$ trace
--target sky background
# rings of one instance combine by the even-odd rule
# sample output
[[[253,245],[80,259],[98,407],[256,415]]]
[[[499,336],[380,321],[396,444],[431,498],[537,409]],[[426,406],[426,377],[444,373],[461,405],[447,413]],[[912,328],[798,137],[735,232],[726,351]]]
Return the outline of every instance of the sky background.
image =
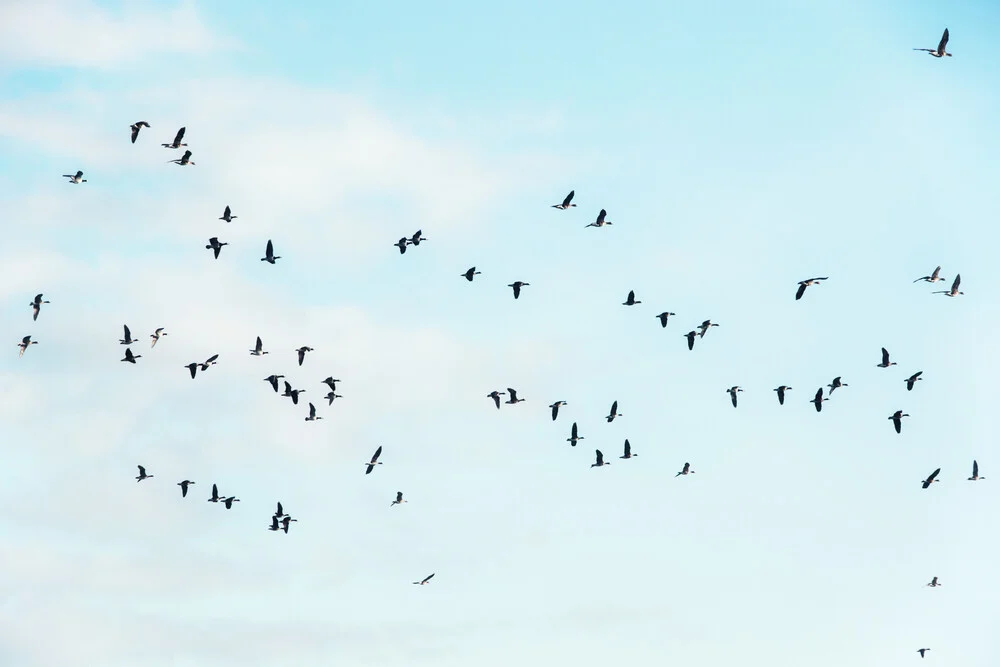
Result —
[[[0,330],[11,348],[0,360],[0,663],[17,667],[298,665],[447,666],[529,664],[814,667],[911,664],[929,646],[928,663],[969,667],[996,666],[1000,544],[994,384],[1000,368],[996,273],[1000,76],[995,51],[1000,9],[992,2],[512,2],[168,3],[13,0],[0,5]],[[196,167],[166,164],[180,153],[162,148],[183,124]],[[261,380],[274,372],[307,390],[296,407]],[[839,374],[847,385],[816,414],[808,399]],[[297,519],[288,535],[266,531],[277,500]],[[690,353],[682,336],[707,317],[719,323]],[[497,411],[485,394],[510,387],[526,401]],[[120,363],[123,323],[138,340],[136,366]],[[954,58],[934,59],[912,47],[935,47],[946,25]],[[205,502],[212,484],[242,500],[230,510]],[[392,243],[420,228],[428,240],[401,257]],[[218,364],[192,381],[183,365],[219,353]],[[935,296],[959,271],[964,297]],[[333,407],[323,400],[327,375],[342,379]],[[797,280],[830,276],[795,302]],[[274,267],[258,261],[269,238],[282,258]],[[51,301],[33,323],[29,301],[40,291]],[[383,465],[365,477],[363,464],[381,444]],[[910,414],[898,436],[886,418],[899,408]],[[213,235],[228,243],[217,262],[204,246]],[[947,283],[913,284],[940,264]],[[15,345],[27,333],[40,342],[19,359]],[[939,466],[941,483],[924,492],[918,483]],[[575,449],[565,441],[574,420],[585,438]],[[59,176],[80,169],[89,182],[72,186]],[[884,345],[900,365],[876,369]],[[586,229],[604,207],[613,226]],[[150,350],[147,335],[162,325],[169,334]],[[909,393],[902,380],[919,369],[925,378]],[[552,209],[573,188],[577,209]],[[609,425],[603,418],[615,399],[623,416]],[[987,481],[967,483],[974,457]],[[591,469],[596,446],[613,465]],[[130,145],[129,123],[151,123]],[[258,334],[270,355],[248,355]],[[472,265],[482,272],[471,285],[459,276]],[[724,390],[743,386],[735,411]],[[530,282],[516,302],[507,284]],[[305,423],[309,400],[324,419]],[[625,437],[638,457],[619,460]],[[567,400],[555,423],[546,406]],[[299,368],[294,349],[315,347]],[[793,386],[781,407],[772,389]],[[155,476],[137,485],[137,463]],[[676,312],[665,330],[653,316]],[[196,481],[185,499],[175,482]],[[687,460],[697,474],[674,478]],[[631,288],[642,304],[621,306]],[[389,508],[398,489],[409,503]],[[228,204],[238,219],[217,220]],[[435,571],[428,587],[409,584]]]

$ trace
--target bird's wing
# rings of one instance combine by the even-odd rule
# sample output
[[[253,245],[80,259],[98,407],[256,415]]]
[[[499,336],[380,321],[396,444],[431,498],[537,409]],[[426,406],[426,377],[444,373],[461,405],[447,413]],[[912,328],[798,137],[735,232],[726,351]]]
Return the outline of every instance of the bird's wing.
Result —
[[[182,158],[182,160],[187,160],[191,157],[192,153],[190,150],[186,150]]]
[[[932,271],[931,278],[932,280],[936,279],[939,275],[941,268],[940,266],[937,266],[933,272]]]
[[[935,51],[934,49],[922,48],[914,48],[913,50],[925,51],[927,52],[934,53]]]
[[[614,401],[611,407],[611,414],[617,414],[618,404],[617,400],[615,401]]]
[[[882,354],[882,364],[887,365],[889,361],[889,353],[885,347],[881,348]]]
[[[184,135],[186,131],[186,127],[183,127],[178,130],[173,143],[178,144],[183,140]]]
[[[960,284],[961,280],[960,274],[957,274],[955,279],[953,282],[951,290],[956,292]]]
[[[125,340],[131,340],[129,327],[127,325],[123,325],[124,332],[124,336]]]
[[[627,457],[630,453],[631,447],[630,448],[630,443],[628,439],[626,439],[624,445],[624,452]]]
[[[823,389],[822,387],[817,390],[814,400],[818,401],[822,401]]]
[[[939,473],[941,469],[937,468],[928,478],[929,481],[933,481]]]
[[[216,361],[219,356],[219,354],[215,354],[208,358],[204,363],[209,364]]]
[[[379,457],[382,452],[382,446],[379,446],[375,452],[371,460],[374,463]]]
[[[572,200],[575,194],[575,190],[569,193],[564,199],[562,203],[563,208],[564,207],[568,207]]]
[[[795,299],[798,300],[802,297],[806,289],[807,285],[804,283],[800,283],[795,295]]]
[[[977,477],[978,475],[978,464],[976,460],[974,460],[973,467],[973,477]]]
[[[938,48],[938,52],[944,54],[947,44],[949,40],[949,30],[946,28],[939,43]]]
[[[287,380],[284,381],[285,391],[286,393],[290,393],[292,392],[292,388],[290,384]]]
[[[145,469],[143,466],[139,465],[138,467],[137,465],[140,474],[141,476],[145,476]]]
[[[273,256],[273,245],[271,240],[268,240],[266,247],[266,254],[268,257]]]
[[[598,463],[602,463],[603,461],[603,455],[601,451],[599,450],[595,450],[596,452],[596,459]]]
[[[516,400],[517,396],[516,395],[516,390],[508,387],[507,390],[510,396],[511,400]]]

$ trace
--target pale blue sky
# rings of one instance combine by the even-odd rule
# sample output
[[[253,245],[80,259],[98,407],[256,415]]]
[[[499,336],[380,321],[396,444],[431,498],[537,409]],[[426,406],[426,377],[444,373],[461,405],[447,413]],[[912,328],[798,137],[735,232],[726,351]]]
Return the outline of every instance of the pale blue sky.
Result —
[[[987,3],[794,2],[514,3],[486,7],[454,2],[333,4],[12,2],[0,7],[0,217],[8,225],[0,256],[0,323],[10,354],[0,356],[0,502],[8,509],[0,533],[0,663],[22,667],[296,665],[449,666],[541,663],[777,667],[910,664],[929,646],[928,664],[993,667],[997,660],[997,477],[992,391],[1000,357],[988,334],[997,329],[995,264],[1000,90],[994,47],[1000,10]],[[122,323],[142,342],[160,325],[170,333],[132,367],[119,362]],[[165,164],[178,154],[160,147],[184,124],[196,167]],[[261,380],[274,372],[307,390],[296,407]],[[287,536],[266,531],[276,500],[299,519]],[[816,414],[807,400],[839,374],[847,384]],[[689,353],[682,335],[708,317],[720,323]],[[205,502],[213,482],[242,500],[231,511]],[[496,410],[485,394],[511,386],[526,402]],[[912,47],[934,47],[946,25],[954,58],[934,59]],[[428,241],[401,256],[391,244],[421,227]],[[192,381],[183,365],[216,353],[220,363]],[[328,408],[321,379],[333,374],[344,397]],[[935,296],[959,271],[964,297]],[[40,291],[51,301],[33,323],[28,302]],[[216,262],[204,246],[212,235],[230,243]],[[912,284],[940,263],[946,284]],[[797,280],[830,276],[794,302]],[[368,477],[362,465],[381,444],[384,464]],[[281,260],[273,267],[258,261],[270,237]],[[30,332],[40,343],[18,359],[15,343]],[[910,414],[897,436],[886,418],[898,408]],[[152,124],[130,145],[127,126],[142,118]],[[924,492],[918,482],[939,466],[941,483]],[[585,438],[575,450],[565,443],[574,420]],[[70,186],[59,176],[79,168],[89,183]],[[603,207],[613,226],[585,229]],[[876,369],[882,345],[900,365]],[[577,209],[551,209],[573,188]],[[920,369],[925,379],[908,393],[902,380]],[[483,273],[471,285],[458,276],[473,264]],[[987,481],[966,482],[976,457]],[[664,309],[677,313],[664,330],[653,316]],[[596,446],[613,465],[591,470]],[[258,334],[270,355],[248,356]],[[724,389],[744,387],[735,411]],[[780,407],[772,388],[794,386]],[[530,282],[516,302],[507,284]],[[310,400],[324,420],[304,422]],[[314,346],[300,369],[293,350]],[[625,437],[638,458],[619,460]],[[135,484],[138,463],[156,477]],[[547,405],[567,400],[554,424]],[[624,416],[603,421],[614,399]],[[196,481],[185,500],[174,483]],[[674,479],[686,460],[697,474]],[[631,288],[642,305],[621,306]],[[389,509],[397,489],[410,502]],[[217,220],[228,203],[238,220]],[[436,571],[430,586],[409,584]]]

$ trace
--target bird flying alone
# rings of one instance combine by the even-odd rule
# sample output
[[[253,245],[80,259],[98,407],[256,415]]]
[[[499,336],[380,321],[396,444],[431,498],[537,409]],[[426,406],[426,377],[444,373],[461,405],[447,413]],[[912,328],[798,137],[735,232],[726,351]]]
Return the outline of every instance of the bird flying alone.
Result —
[[[83,178],[83,173],[80,169],[74,174],[65,174],[62,176],[68,178],[70,183],[79,184],[87,181],[88,180]]]
[[[30,345],[38,344],[38,341],[31,340],[32,336],[28,335],[24,336],[18,346],[20,349],[19,356],[21,358]]]
[[[436,574],[432,573],[420,581],[411,582],[415,585],[426,585],[435,575]]]
[[[938,580],[938,576],[934,576],[931,581],[925,586],[932,587],[936,587],[941,586],[941,585]]]
[[[784,405],[785,392],[792,389],[792,387],[782,385],[773,390],[777,392],[778,401],[780,405]]]
[[[630,290],[627,296],[626,301],[621,305],[632,306],[643,302],[635,300],[635,295],[634,290]]]
[[[378,459],[382,452],[382,446],[379,446],[367,464],[364,464],[367,466],[365,473],[366,475],[371,473],[376,465],[381,465],[382,463]]]
[[[938,468],[930,474],[926,479],[921,482],[923,489],[927,489],[934,482],[938,482],[937,476],[940,472],[940,468]]]
[[[234,219],[238,219],[238,216],[233,216],[231,213],[231,209],[229,205],[227,205],[224,210],[223,215],[219,219],[229,223]]]
[[[890,355],[886,348],[882,347],[881,350],[882,354],[881,363],[876,366],[882,368],[887,368],[893,365],[896,365],[896,362],[890,362]]]
[[[946,52],[946,48],[950,37],[949,31],[946,27],[936,49],[922,48],[915,48],[912,50],[924,51],[935,57],[940,58],[946,56],[950,57],[954,54]]]
[[[677,473],[674,477],[684,475],[693,474],[696,472],[690,469],[690,463],[686,462],[683,466],[682,470]]]
[[[461,274],[467,281],[472,282],[475,275],[481,274],[481,272],[474,270],[477,268],[474,266],[469,268],[465,273]]]
[[[576,204],[571,203],[575,195],[575,190],[571,190],[569,194],[565,197],[561,204],[553,205],[551,207],[562,210],[566,210],[571,207],[576,207]]]
[[[738,403],[737,398],[737,393],[744,391],[739,386],[734,386],[726,390],[730,395],[732,404],[735,409]]]
[[[950,297],[954,297],[958,295],[962,295],[965,293],[958,290],[961,282],[961,278],[960,274],[956,274],[955,278],[950,289],[945,291],[936,291],[932,293],[937,294],[944,294]]]
[[[138,483],[148,478],[152,478],[154,475],[148,475],[143,465],[138,465],[139,475],[135,478]]]
[[[40,310],[40,305],[50,303],[48,300],[42,300],[43,294],[37,294],[34,299],[29,305],[33,308],[33,321],[37,321]]]
[[[398,491],[396,495],[396,499],[391,503],[390,507],[407,502],[407,501],[403,499],[403,492]]]
[[[265,261],[273,265],[276,263],[276,260],[282,258],[279,256],[275,256],[273,247],[272,240],[268,239],[266,246],[265,256],[259,261]]]
[[[967,481],[978,481],[986,478],[979,475],[979,469],[978,462],[974,459],[972,471],[972,476]]]
[[[228,242],[220,242],[217,237],[211,237],[209,240],[209,244],[204,247],[207,249],[212,249],[214,253],[214,258],[218,259],[220,253],[223,246],[228,245]]]
[[[181,487],[182,497],[186,497],[188,490],[189,485],[195,484],[195,482],[188,480],[183,481],[176,484]]]
[[[134,144],[135,143],[141,129],[143,127],[149,128],[151,126],[145,121],[138,121],[130,125],[131,135],[131,143]]]
[[[820,281],[828,280],[828,277],[817,277],[798,282],[798,288],[795,295],[795,300],[801,299],[807,287],[820,284]]]
[[[521,281],[515,281],[514,283],[507,285],[513,289],[513,294],[515,299],[518,299],[523,286],[529,286],[529,283]]]
[[[897,434],[901,433],[901,418],[910,416],[910,415],[901,411],[903,410],[897,410],[894,414],[887,418],[892,421],[895,430]]]

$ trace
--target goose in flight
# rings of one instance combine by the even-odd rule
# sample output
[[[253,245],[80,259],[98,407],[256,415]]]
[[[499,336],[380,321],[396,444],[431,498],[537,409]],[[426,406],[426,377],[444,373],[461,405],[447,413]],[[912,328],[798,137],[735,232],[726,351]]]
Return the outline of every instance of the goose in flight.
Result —
[[[696,472],[690,469],[690,463],[686,462],[683,467],[682,470],[677,473],[674,477],[684,475],[693,474]]]
[[[934,283],[946,280],[938,274],[940,274],[941,266],[937,266],[934,270],[931,275],[927,276],[921,277],[913,281],[914,282],[924,281]]]
[[[161,336],[169,335],[165,331],[163,327],[159,327],[150,335],[151,341],[151,348],[154,347],[159,340]]]
[[[566,401],[560,401],[555,402],[548,407],[551,409],[551,415],[552,421],[555,421],[558,415],[559,407],[563,405],[567,405]]]
[[[435,575],[436,574],[432,573],[420,581],[411,582],[415,585],[426,585]]]
[[[773,390],[777,392],[778,401],[780,405],[784,405],[785,392],[792,389],[792,387],[782,385],[777,388]]]
[[[469,268],[465,273],[461,274],[467,281],[472,282],[475,275],[479,275],[482,272],[474,270],[477,267],[473,267]]]
[[[290,383],[286,380],[284,382],[285,390],[282,396],[285,397],[291,397],[293,404],[298,405],[298,398],[300,393],[306,392],[306,390],[300,390],[292,389]]]
[[[656,316],[659,320],[662,328],[666,328],[668,323],[668,318],[675,315],[674,313],[665,311]]]
[[[889,362],[890,355],[886,348],[882,347],[881,350],[882,354],[882,358],[881,363],[876,366],[882,368],[887,368],[893,365],[896,365],[896,362]]]
[[[596,456],[596,462],[589,467],[602,467],[611,464],[604,461],[604,456],[600,450],[595,450]]]
[[[606,225],[610,225],[613,223],[606,220],[607,211],[602,208],[595,221],[595,222],[589,224],[585,227],[602,227]]]
[[[495,390],[486,396],[492,399],[495,403],[497,409],[500,409],[500,396],[506,392],[500,392]]]
[[[173,142],[161,144],[164,148],[177,149],[180,147],[185,147],[188,145],[185,143],[181,143],[184,137],[186,131],[186,127],[181,127],[176,134]]]
[[[393,245],[399,248],[400,254],[405,254],[408,243],[409,245],[409,241],[406,237],[402,237]]]
[[[974,459],[972,471],[972,476],[967,481],[976,481],[985,479],[986,478],[979,475],[979,469],[978,462]]]
[[[168,161],[168,163],[174,163],[180,166],[186,166],[188,165],[195,166],[195,163],[191,160],[192,152],[188,149],[182,156],[181,158],[173,160]]]
[[[272,520],[271,524],[268,529],[271,531],[276,531],[280,530],[279,523],[279,519],[277,515],[272,516]]]
[[[921,658],[925,658],[925,652],[932,650],[929,648],[921,648],[916,651],[920,654]]]
[[[23,356],[23,355],[30,345],[37,344],[39,343],[36,341],[32,341],[30,335],[26,335],[28,336],[24,336],[18,346],[20,348],[19,357]]]
[[[183,366],[188,369],[191,377],[191,379],[195,379],[198,367],[201,365],[197,362],[193,362]]]
[[[135,364],[137,359],[142,357],[142,355],[134,355],[130,348],[126,348],[125,357],[119,361]]]
[[[504,403],[509,404],[514,404],[525,401],[525,399],[518,398],[516,390],[508,387],[507,392],[510,398]]]
[[[47,300],[42,300],[43,294],[37,294],[34,299],[29,305],[33,308],[33,321],[37,321],[41,305],[51,303]]]
[[[422,230],[418,230],[410,237],[409,242],[411,245],[418,246],[421,241],[427,240],[427,238],[422,236]]]
[[[141,465],[138,466],[139,475],[135,478],[138,483],[148,478],[155,477],[152,475],[147,475],[145,468]]]
[[[513,294],[515,299],[518,299],[523,286],[529,286],[530,284],[526,282],[520,281],[515,281],[514,283],[507,285],[513,289]]]
[[[228,204],[224,210],[223,215],[219,219],[229,223],[234,219],[238,219],[238,216],[233,216],[231,213],[231,208]]]
[[[323,419],[323,417],[316,416],[316,409],[313,403],[309,403],[309,416],[305,417],[305,421],[314,421]]]
[[[131,143],[134,144],[135,143],[141,129],[143,127],[149,128],[151,126],[145,121],[138,121],[130,125],[131,133]]]
[[[183,481],[176,484],[181,487],[182,497],[186,497],[188,490],[189,485],[195,484],[195,482],[188,480]]]
[[[391,503],[390,507],[394,506],[398,504],[406,503],[407,501],[403,499],[403,491],[398,491],[396,495],[396,499]]]
[[[224,504],[226,509],[228,510],[232,508],[232,502],[240,502],[240,500],[234,496],[230,496],[222,500]]]
[[[627,296],[626,301],[621,305],[632,306],[643,302],[635,300],[635,295],[634,290],[630,290]]]
[[[936,478],[940,471],[940,468],[938,468],[930,474],[926,479],[922,481],[922,489],[927,489],[934,482],[940,481]]]
[[[631,446],[629,441],[627,438],[624,443],[624,449],[623,456],[618,458],[625,459],[629,459],[636,455],[632,454],[631,450]]]
[[[119,341],[121,345],[130,345],[137,342],[135,339],[131,338],[130,330],[127,325],[123,325],[124,338]]]
[[[609,414],[606,418],[607,422],[609,423],[613,422],[615,418],[619,416],[623,416],[618,413],[618,403],[616,399],[612,405]]]
[[[327,385],[328,385],[331,391],[336,391],[336,383],[341,382],[339,379],[335,379],[331,376],[327,376],[329,377],[321,381]]]
[[[260,261],[265,261],[273,265],[276,263],[276,260],[281,258],[281,256],[275,256],[273,248],[272,240],[268,239],[266,246],[265,257],[261,258]]]
[[[693,350],[694,345],[697,334],[697,331],[692,330],[683,336],[687,339],[687,345],[689,350]]]
[[[938,577],[934,576],[931,581],[925,586],[932,587],[937,587],[941,585],[938,581]]]
[[[804,294],[807,287],[820,284],[820,281],[827,280],[829,277],[817,277],[798,282],[798,288],[795,295],[795,300],[801,299]]]
[[[212,249],[214,253],[214,258],[218,259],[220,253],[223,246],[228,245],[228,242],[220,242],[217,237],[211,237],[209,240],[209,244],[204,247],[207,249]]]
[[[821,412],[822,408],[822,402],[830,400],[827,398],[823,398],[823,389],[821,386],[817,391],[814,397],[811,401],[815,406],[817,412]]]
[[[744,391],[739,386],[734,386],[726,390],[730,395],[732,404],[735,409],[737,406],[737,393]]]
[[[578,441],[586,438],[578,435],[578,427],[576,422],[573,422],[571,429],[571,436],[567,440],[571,445],[571,446],[575,447]]]
[[[287,515],[282,519],[282,529],[286,535],[288,533],[291,521],[299,521]]]
[[[958,273],[951,286],[950,290],[944,291],[938,291],[932,292],[935,294],[940,293],[950,297],[954,297],[958,295],[962,295],[965,293],[958,290],[959,285],[960,287],[961,277]]]
[[[841,376],[836,376],[833,380],[829,385],[827,385],[830,389],[830,396],[834,392],[836,388],[846,387],[850,385],[841,382]]]
[[[946,28],[936,49],[922,48],[914,48],[914,50],[924,51],[935,57],[940,58],[946,56],[950,57],[954,54],[946,52],[946,47],[950,37],[948,28]]]
[[[208,370],[210,366],[217,364],[217,359],[219,356],[219,354],[215,354],[210,357],[204,362],[199,365],[200,370],[204,372]]]
[[[905,380],[908,392],[912,390],[916,381],[922,380],[921,376],[923,371],[918,371]]]
[[[278,380],[286,376],[272,374],[263,380],[270,383],[276,394],[278,392],[279,388]]]
[[[706,320],[698,327],[700,331],[699,335],[702,339],[710,327],[716,327],[720,326],[716,323],[711,322],[711,320]]]
[[[383,463],[377,460],[382,452],[382,446],[379,446],[373,455],[370,460],[366,465],[366,469],[365,474],[370,474],[376,465],[380,465]]]
[[[260,336],[256,336],[256,341],[255,348],[249,351],[252,356],[261,356],[269,353],[263,350],[262,340]]]
[[[277,510],[274,516],[279,519],[287,515],[283,512],[283,508],[281,502],[279,502],[281,501],[277,502]]]
[[[303,363],[306,353],[309,352],[314,351],[314,349],[310,347],[306,346],[302,346],[296,350],[298,357],[298,364],[300,367]]]
[[[336,398],[342,398],[342,395],[337,394],[333,391],[329,391],[325,396],[328,401],[328,405],[332,405],[332,404]]]
[[[902,410],[896,410],[888,419],[892,421],[895,430],[897,434],[901,433],[901,421],[902,417],[907,417],[911,415],[902,412]]]
[[[65,174],[62,176],[68,178],[70,183],[75,184],[79,184],[87,181],[88,180],[83,178],[83,173],[80,169],[74,174]]]
[[[217,484],[213,483],[212,488],[212,496],[206,501],[215,503],[219,502],[221,498],[217,488]]]
[[[566,210],[571,207],[576,207],[576,204],[571,203],[575,195],[575,190],[571,190],[569,194],[565,197],[561,204],[553,205],[551,207],[562,210]]]

